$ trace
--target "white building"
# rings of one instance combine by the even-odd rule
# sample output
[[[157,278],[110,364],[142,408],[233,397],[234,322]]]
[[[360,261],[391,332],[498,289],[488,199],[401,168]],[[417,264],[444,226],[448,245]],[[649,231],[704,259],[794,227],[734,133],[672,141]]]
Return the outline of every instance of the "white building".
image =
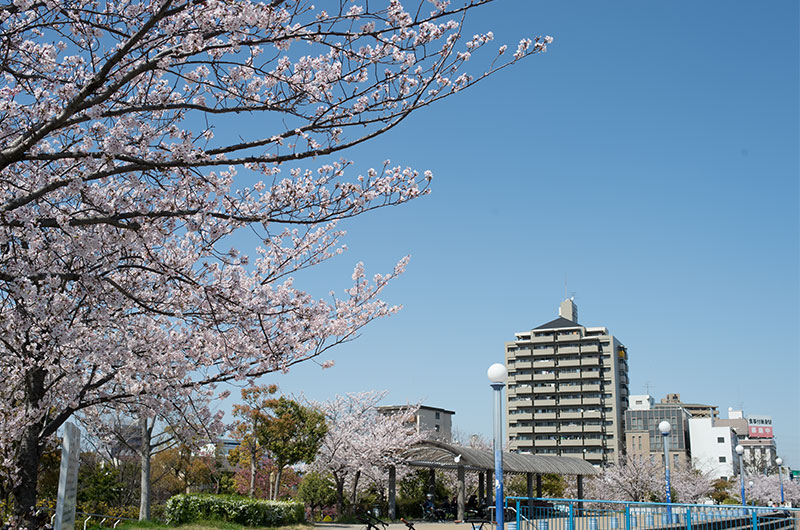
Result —
[[[738,440],[734,430],[729,426],[717,426],[713,417],[689,418],[689,429],[692,464],[697,469],[715,479],[728,479],[736,474],[738,469],[738,456],[735,451]]]

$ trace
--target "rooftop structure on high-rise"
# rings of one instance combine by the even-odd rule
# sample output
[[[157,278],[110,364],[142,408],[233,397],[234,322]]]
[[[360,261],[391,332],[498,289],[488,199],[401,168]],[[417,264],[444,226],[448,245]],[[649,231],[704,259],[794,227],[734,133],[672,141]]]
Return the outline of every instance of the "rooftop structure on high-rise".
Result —
[[[589,327],[578,323],[578,309],[572,298],[561,302],[558,318],[527,331],[515,333],[515,340],[505,344],[506,365],[509,371],[507,417],[510,450],[517,452],[582,458],[596,465],[616,463],[623,448],[623,416],[628,403],[628,356],[626,347],[604,327]]]

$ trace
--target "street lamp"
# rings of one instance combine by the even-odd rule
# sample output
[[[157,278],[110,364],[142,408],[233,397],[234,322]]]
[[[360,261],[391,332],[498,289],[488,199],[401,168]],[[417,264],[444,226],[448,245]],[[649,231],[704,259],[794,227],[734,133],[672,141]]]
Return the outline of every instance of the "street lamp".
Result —
[[[782,481],[782,474],[781,467],[783,462],[782,458],[778,457],[775,461],[777,466],[778,466],[778,471],[780,487],[781,499],[781,504],[782,506],[785,502],[784,495],[784,491]]]
[[[740,478],[741,492],[741,501],[743,506],[746,505],[746,501],[744,481],[743,458],[744,448],[740,444],[735,447],[735,451],[739,457]]]
[[[754,484],[755,483],[751,480],[749,481],[748,482],[748,486],[751,490],[751,494],[752,492],[752,488]],[[755,505],[755,500],[754,503]]]
[[[664,420],[659,423],[658,428],[661,433],[663,438],[665,470],[666,493],[667,513],[667,523],[672,524],[671,504],[670,470],[669,465],[669,435],[672,427],[668,421]]]
[[[495,480],[495,510],[497,526],[497,530],[504,530],[503,493],[502,440],[502,390],[505,386],[508,375],[505,365],[499,363],[495,363],[490,366],[487,372],[488,377],[491,382],[490,386],[494,389],[494,400],[495,404],[494,419]]]

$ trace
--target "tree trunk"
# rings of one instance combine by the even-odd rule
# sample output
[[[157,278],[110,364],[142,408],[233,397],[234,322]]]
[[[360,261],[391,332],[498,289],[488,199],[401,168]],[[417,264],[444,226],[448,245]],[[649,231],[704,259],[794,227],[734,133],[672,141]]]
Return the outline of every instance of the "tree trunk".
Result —
[[[354,476],[352,487],[351,500],[351,513],[355,513],[356,502],[357,498],[357,489],[358,483],[360,476],[360,470],[357,470]]]
[[[148,421],[146,416],[142,415],[139,420],[141,441],[139,449],[141,464],[140,497],[139,521],[150,521],[151,511],[151,437],[152,432],[148,425]]]
[[[255,487],[256,469],[255,456],[251,454],[250,463],[250,476],[249,495],[251,498],[255,498]]]
[[[340,477],[335,473],[333,474],[336,487],[337,516],[341,517],[344,513],[344,477]]]
[[[279,493],[279,486],[282,474],[283,465],[278,465],[273,492],[272,500],[277,500]]]
[[[12,493],[14,497],[14,514],[17,520],[17,524],[20,529],[33,529],[38,527],[35,515],[38,475],[38,471],[41,455],[41,447],[39,435],[43,427],[43,421],[38,421],[26,427],[20,440],[16,456],[16,463],[19,469],[18,477],[12,488]],[[31,371],[26,379],[26,405],[32,409],[37,409],[44,392],[45,371],[39,368]]]
[[[41,450],[39,445],[38,434],[42,425],[38,423],[27,428],[20,442],[16,460],[19,468],[19,473],[16,483],[12,489],[14,500],[14,514],[21,528],[36,528],[35,511],[37,491],[38,468],[41,455]]]

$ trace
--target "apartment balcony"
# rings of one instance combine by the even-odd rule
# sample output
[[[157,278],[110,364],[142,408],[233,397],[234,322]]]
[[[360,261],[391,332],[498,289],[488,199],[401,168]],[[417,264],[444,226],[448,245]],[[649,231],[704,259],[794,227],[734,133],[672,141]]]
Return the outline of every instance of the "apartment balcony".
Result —
[[[569,439],[563,439],[560,441],[560,445],[563,446],[572,447],[585,445],[582,439],[571,440]]]
[[[599,447],[603,445],[603,440],[601,439],[585,439],[584,444],[584,445],[588,446]]]
[[[540,387],[534,386],[533,389],[533,393],[536,394],[546,393],[550,394],[556,392],[556,388],[554,382],[552,385],[546,386],[538,386]]]
[[[558,353],[561,354],[577,354],[581,351],[580,350],[578,346],[562,346],[558,348]]]
[[[584,392],[599,392],[601,389],[601,385],[597,384],[583,384],[581,390]]]
[[[552,336],[547,336],[539,337],[533,336],[526,342],[528,342],[536,344],[546,343],[550,343],[554,342],[554,337]]]
[[[521,413],[519,414],[508,414],[509,418],[515,421],[522,421],[533,420],[533,413]]]
[[[527,361],[518,361],[513,365],[513,369],[515,370],[524,369],[531,369],[533,366],[531,361],[525,360]]]
[[[570,333],[558,336],[558,342],[572,342],[581,340],[580,332],[570,332]]]
[[[585,353],[596,353],[600,352],[600,348],[599,345],[584,345],[581,347],[581,351]]]
[[[581,412],[561,412],[559,418],[562,419],[582,419],[583,417]]]
[[[555,362],[553,361],[534,361],[532,367],[539,368],[550,368],[555,367]]]
[[[583,430],[583,426],[581,425],[561,425],[560,428],[559,432],[566,433],[582,432]]]
[[[557,403],[561,406],[570,406],[581,405],[583,401],[579,398],[566,398],[568,399],[561,398],[563,399],[559,399],[559,403]]]
[[[524,407],[531,407],[533,403],[531,398],[523,398],[512,401],[509,401],[508,404],[509,408],[513,408],[516,409]]]
[[[515,373],[509,376],[510,377],[514,377],[513,378],[515,382],[530,382],[534,379],[533,378],[532,374],[527,374]]]
[[[534,399],[533,401],[533,405],[536,406],[555,406],[556,404],[556,400],[554,399]]]
[[[508,434],[513,435],[523,433],[530,434],[533,430],[532,426],[528,425],[520,426],[515,426],[511,425],[508,429]]]
[[[565,360],[561,359],[563,360],[559,360],[558,365],[560,367],[579,367],[581,364],[581,360],[577,359]]]
[[[555,419],[557,418],[557,414],[555,412],[551,412],[549,413],[536,413],[535,416],[536,420],[548,420]]]
[[[581,361],[581,365],[584,366],[598,366],[601,364],[599,358],[582,358]]]
[[[583,413],[583,417],[589,419],[598,419],[602,417],[602,415],[601,411],[586,411]]]
[[[583,431],[589,433],[603,432],[602,431],[602,425],[584,425],[583,427]]]
[[[555,373],[545,373],[543,374],[534,374],[533,376],[533,380],[538,382],[539,381],[554,381],[556,377]]]
[[[583,404],[588,405],[601,405],[603,399],[599,398],[584,398],[583,400]]]
[[[573,380],[580,379],[581,377],[581,373],[579,372],[560,372],[559,375],[559,379],[568,380]]]
[[[544,440],[536,439],[538,440],[534,440],[534,443],[535,447],[554,447],[558,445],[558,444],[557,440]]]
[[[556,433],[558,428],[555,426],[534,426],[533,431],[538,434],[541,433]],[[538,420],[538,415],[537,418]]]

